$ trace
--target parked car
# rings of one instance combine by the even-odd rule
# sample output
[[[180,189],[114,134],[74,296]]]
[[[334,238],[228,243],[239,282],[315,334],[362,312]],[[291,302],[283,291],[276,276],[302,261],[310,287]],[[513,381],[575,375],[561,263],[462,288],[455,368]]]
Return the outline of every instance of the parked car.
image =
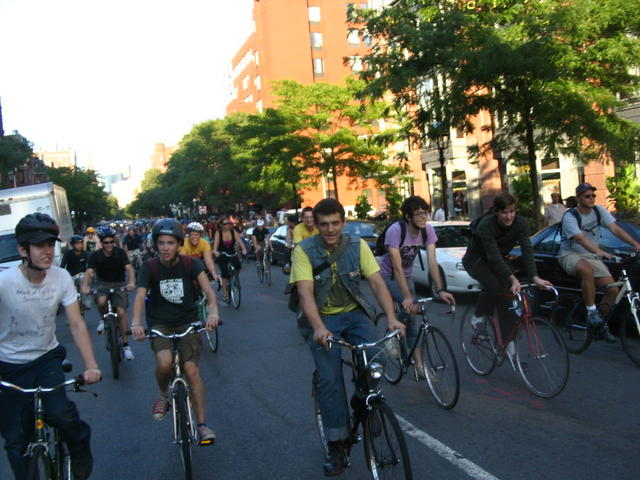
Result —
[[[289,258],[289,250],[286,241],[286,237],[288,229],[288,225],[282,225],[276,229],[271,236],[271,242],[273,255],[272,256],[272,264],[279,264],[283,265],[288,262]]]
[[[446,221],[442,222],[431,221],[427,222],[434,227],[438,239],[436,246],[436,258],[445,287],[450,292],[459,293],[480,292],[479,283],[469,275],[462,264],[462,258],[465,253],[471,237],[470,222],[466,221]],[[431,282],[425,249],[421,249],[422,266],[418,256],[416,256],[411,277],[417,285],[429,288],[435,294],[435,289]]]
[[[347,220],[343,230],[343,233],[350,236],[358,236],[365,240],[372,250],[374,250],[379,233],[375,224],[370,222],[362,221],[357,221]]]

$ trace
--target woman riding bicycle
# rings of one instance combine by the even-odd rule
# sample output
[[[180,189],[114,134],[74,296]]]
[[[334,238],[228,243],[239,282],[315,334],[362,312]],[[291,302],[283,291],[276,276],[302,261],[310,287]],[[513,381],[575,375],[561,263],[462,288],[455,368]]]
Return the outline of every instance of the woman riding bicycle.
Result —
[[[221,274],[220,273],[224,301],[228,303],[229,297],[228,280],[230,276],[228,268],[229,262],[233,262],[233,265],[238,275],[241,268],[241,262],[236,254],[236,245],[239,247],[243,255],[247,255],[247,251],[241,239],[240,234],[236,231],[232,222],[229,216],[225,216],[218,222],[218,229],[214,238],[213,253],[216,258],[215,262],[219,266]],[[221,252],[227,254],[222,256]]]
[[[494,199],[492,212],[488,213],[472,224],[472,238],[462,261],[467,273],[481,284],[482,290],[478,298],[472,322],[475,328],[483,328],[483,317],[493,314],[496,305],[503,339],[508,336],[515,322],[515,313],[507,309],[512,305],[513,294],[520,292],[521,288],[520,282],[512,272],[505,258],[516,244],[520,245],[524,265],[531,282],[541,287],[552,286],[550,282],[539,277],[535,266],[533,252],[529,237],[529,230],[527,220],[516,213],[517,205],[517,198],[504,191]],[[506,349],[511,356],[515,351],[512,341]]]

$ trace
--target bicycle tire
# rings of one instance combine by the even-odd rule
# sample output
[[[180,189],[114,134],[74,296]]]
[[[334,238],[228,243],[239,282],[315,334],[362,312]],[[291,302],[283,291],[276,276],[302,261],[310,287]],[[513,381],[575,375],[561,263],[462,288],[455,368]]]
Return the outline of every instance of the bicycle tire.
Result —
[[[623,348],[629,357],[636,366],[640,367],[640,332],[636,323],[636,321],[630,309],[627,309],[620,325],[620,337]],[[634,306],[639,322],[640,320],[640,297],[637,296],[633,298]]]
[[[460,391],[458,366],[451,346],[443,332],[438,328],[430,326],[423,336],[421,344],[422,364],[425,375],[424,381],[438,404],[438,405],[447,410],[453,408],[457,403]]]
[[[264,270],[262,261],[256,263],[256,268],[258,279],[260,283],[263,283],[264,279]]]
[[[491,373],[495,367],[497,360],[496,355],[492,347],[492,341],[491,332],[493,332],[493,328],[490,317],[486,316],[484,320],[485,329],[476,330],[471,323],[471,319],[473,316],[473,306],[462,318],[460,326],[460,339],[464,356],[471,369],[478,375],[485,376]]]
[[[187,395],[185,385],[180,382],[175,384],[174,397],[177,427],[178,441],[185,474],[185,480],[192,480],[192,468],[191,445],[192,441],[191,434],[191,420],[189,417],[189,410],[187,404]]]
[[[264,267],[263,266],[265,282],[267,286],[271,286],[272,280],[272,278],[270,264],[271,263],[270,256],[265,254]]]
[[[218,327],[210,331],[205,331],[205,335],[209,349],[213,352],[217,352],[219,345]]]
[[[552,308],[551,317],[553,322],[560,332],[562,336],[568,351],[575,354],[581,353],[587,349],[593,340],[593,336],[592,331],[587,324],[586,311],[583,300],[579,296],[571,294],[563,294],[558,297]]]
[[[395,351],[392,353],[389,348],[385,348],[385,361],[383,375],[389,384],[397,384],[401,379],[404,374],[404,370],[402,364],[402,347],[398,345],[399,356]],[[374,320],[374,326],[375,324],[378,338],[388,333],[386,316],[383,312],[378,314]],[[388,343],[385,346],[389,345],[393,340]],[[402,344],[402,339],[398,341]]]
[[[239,280],[235,272],[229,280],[230,284],[229,289],[229,295],[231,303],[234,309],[238,309],[240,305],[241,301],[241,291],[240,287]]]
[[[110,364],[112,372],[112,379],[119,379],[120,346],[119,345],[118,332],[115,323],[111,324],[111,320],[105,320],[105,333],[107,340],[110,359]],[[114,322],[118,322],[117,317]]]
[[[516,361],[518,373],[531,393],[542,398],[551,398],[559,394],[564,388],[567,382],[569,374],[569,356],[561,334],[555,326],[547,320],[540,317],[531,317],[527,324],[523,323],[515,339]]]
[[[318,372],[317,370],[313,372],[312,379],[312,386],[311,393],[313,405],[315,425],[316,425],[318,435],[325,457],[329,456],[328,440],[325,434],[323,421],[321,415],[319,403],[317,395]]]
[[[37,445],[30,453],[27,460],[27,480],[48,480],[52,478],[53,471],[53,467],[51,459],[44,446],[42,445]]]
[[[365,457],[371,477],[375,480],[394,478],[412,480],[412,473],[408,450],[403,432],[394,413],[382,398],[373,401],[371,409],[367,411],[364,426],[364,445]]]

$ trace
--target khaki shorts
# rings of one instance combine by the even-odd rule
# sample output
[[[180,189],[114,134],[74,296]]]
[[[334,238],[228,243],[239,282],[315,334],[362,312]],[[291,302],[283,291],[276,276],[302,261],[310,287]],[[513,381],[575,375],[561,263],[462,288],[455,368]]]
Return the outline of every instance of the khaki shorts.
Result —
[[[128,308],[128,291],[117,291],[112,294],[112,304],[113,308],[121,308],[125,310]],[[95,287],[98,292],[95,297],[97,302],[98,298],[103,298],[107,296],[107,294],[100,291],[108,290],[112,288],[119,288],[125,285],[122,283],[117,283],[97,281],[95,283]]]
[[[597,278],[611,276],[610,272],[603,262],[595,254],[589,253],[569,253],[559,257],[558,262],[562,269],[570,275],[577,277],[576,268],[577,263],[581,260],[585,260],[592,266],[594,273],[594,277]]]
[[[202,349],[202,340],[199,334],[194,333],[181,338],[180,341],[180,348],[182,363],[191,361],[197,365],[199,361],[199,357]],[[172,341],[168,339],[156,337],[151,339],[151,347],[155,354],[163,350],[171,350]],[[151,327],[167,335],[174,333],[183,333],[189,326],[189,324],[178,327],[174,327],[159,325]]]

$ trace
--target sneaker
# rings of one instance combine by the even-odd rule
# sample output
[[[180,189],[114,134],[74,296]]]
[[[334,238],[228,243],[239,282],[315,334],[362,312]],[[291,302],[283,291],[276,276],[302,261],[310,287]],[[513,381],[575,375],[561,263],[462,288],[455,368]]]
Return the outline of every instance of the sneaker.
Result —
[[[329,453],[327,459],[323,466],[324,474],[326,476],[337,476],[344,472],[347,466],[347,461],[344,449],[344,441],[328,442]]]
[[[203,446],[210,445],[214,444],[216,439],[216,435],[214,431],[205,424],[198,426],[198,431],[199,445]]]
[[[594,311],[588,311],[587,314],[587,323],[591,326],[598,327],[596,326],[601,326],[604,322],[602,318],[597,310],[592,310]]]
[[[154,402],[152,411],[153,413],[153,418],[155,421],[159,421],[163,420],[166,416],[171,406],[166,397],[159,395]]]
[[[80,446],[69,448],[69,452],[71,463],[71,469],[74,480],[83,480],[88,479],[92,471],[93,460],[89,442],[85,442]]]
[[[608,327],[608,325],[604,324],[601,330],[601,337],[605,342],[610,343],[615,343],[617,342],[617,338],[611,333]]]
[[[134,359],[135,357],[132,351],[129,346],[124,346],[123,349],[124,357],[125,359],[130,361]]]
[[[485,321],[485,317],[478,317],[474,315],[473,315],[470,320],[472,326],[475,331],[484,331],[486,328]]]
[[[102,320],[100,320],[96,329],[96,332],[100,335],[102,335],[104,332],[104,321]]]

